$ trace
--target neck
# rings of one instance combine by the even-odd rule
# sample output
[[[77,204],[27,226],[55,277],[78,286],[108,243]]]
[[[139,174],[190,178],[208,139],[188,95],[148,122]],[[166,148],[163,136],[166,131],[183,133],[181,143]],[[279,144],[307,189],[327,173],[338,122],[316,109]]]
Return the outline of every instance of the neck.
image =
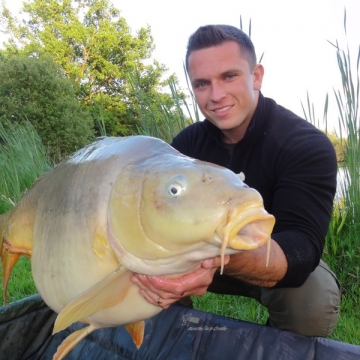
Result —
[[[235,144],[242,140],[243,136],[244,138],[244,133],[239,133],[239,131],[235,131],[234,129],[232,130],[221,130],[221,139],[223,143],[230,144]]]
[[[238,141],[236,141],[222,131],[221,134],[221,139],[223,143],[230,144],[234,144]]]

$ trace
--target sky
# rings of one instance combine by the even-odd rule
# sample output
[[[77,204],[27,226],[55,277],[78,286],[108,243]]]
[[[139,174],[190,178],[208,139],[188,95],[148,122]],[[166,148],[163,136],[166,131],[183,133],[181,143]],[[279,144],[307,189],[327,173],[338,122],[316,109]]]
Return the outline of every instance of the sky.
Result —
[[[262,91],[264,95],[271,98],[303,117],[301,102],[305,105],[307,100],[307,92],[315,108],[316,116],[321,120],[326,96],[329,92],[330,100],[329,116],[330,128],[336,128],[337,120],[337,110],[333,96],[333,89],[339,89],[341,82],[337,65],[335,48],[329,43],[337,41],[345,48],[348,44],[355,64],[360,40],[360,0],[195,0],[170,1],[166,0],[113,0],[112,2],[121,12],[134,34],[142,27],[150,26],[156,48],[153,53],[153,58],[166,65],[169,69],[168,75],[176,72],[182,88],[187,89],[183,65],[188,37],[200,26],[208,24],[227,24],[239,27],[241,17],[244,31],[248,32],[250,19],[251,21],[251,36],[259,59],[263,53],[262,63],[265,69]],[[16,14],[21,8],[22,0],[5,0],[8,7]],[[344,31],[344,11],[345,7],[347,12],[347,37]],[[2,36],[0,32],[0,43],[2,43]]]

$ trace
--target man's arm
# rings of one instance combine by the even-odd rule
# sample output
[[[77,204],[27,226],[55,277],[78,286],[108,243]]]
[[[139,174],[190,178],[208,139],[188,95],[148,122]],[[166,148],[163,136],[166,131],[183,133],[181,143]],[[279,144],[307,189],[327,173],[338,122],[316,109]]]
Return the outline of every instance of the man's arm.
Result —
[[[266,264],[267,252],[267,246],[265,245],[255,250],[244,251],[231,256],[229,263],[224,269],[224,273],[228,275],[239,279],[250,284],[263,287],[273,287],[284,277],[287,271],[287,261],[284,253],[276,241],[272,240],[271,241],[269,261],[268,265]]]

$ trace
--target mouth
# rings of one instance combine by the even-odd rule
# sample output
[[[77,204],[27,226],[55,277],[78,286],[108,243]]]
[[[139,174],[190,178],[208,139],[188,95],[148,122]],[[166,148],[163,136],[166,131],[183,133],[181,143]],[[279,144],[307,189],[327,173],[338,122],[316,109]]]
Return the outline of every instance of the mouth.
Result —
[[[226,113],[230,110],[231,110],[232,106],[230,104],[229,106],[225,106],[217,108],[212,109],[211,111],[217,115],[221,115],[220,116]]]
[[[268,264],[270,247],[271,235],[275,221],[275,217],[267,213],[261,204],[250,204],[250,205],[238,207],[229,211],[226,223],[219,232],[220,237],[223,239],[221,247],[221,273],[223,272],[225,251],[227,247],[237,250],[253,250],[258,248],[267,243],[267,260],[266,264]]]

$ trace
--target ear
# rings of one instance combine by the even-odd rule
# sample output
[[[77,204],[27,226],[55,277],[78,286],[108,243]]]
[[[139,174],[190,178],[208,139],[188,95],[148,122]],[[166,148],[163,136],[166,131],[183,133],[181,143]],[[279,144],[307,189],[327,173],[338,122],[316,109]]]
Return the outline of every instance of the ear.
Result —
[[[263,68],[262,64],[257,64],[254,68],[253,74],[254,86],[254,90],[260,90],[262,85],[262,82],[264,74],[264,66]]]

